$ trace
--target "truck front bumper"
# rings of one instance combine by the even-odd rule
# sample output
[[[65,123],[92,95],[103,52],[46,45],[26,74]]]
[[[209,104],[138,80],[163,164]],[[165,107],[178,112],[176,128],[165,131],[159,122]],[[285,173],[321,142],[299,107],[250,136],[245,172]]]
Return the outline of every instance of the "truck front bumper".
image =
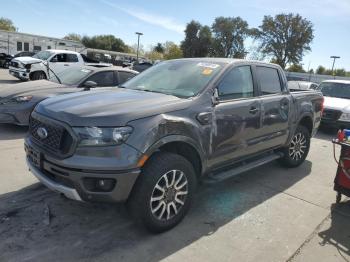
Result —
[[[138,167],[125,170],[108,170],[99,168],[93,169],[98,158],[88,156],[84,157],[86,161],[91,163],[78,168],[69,167],[64,164],[67,159],[55,159],[55,161],[46,155],[37,147],[26,138],[25,147],[27,164],[30,171],[39,181],[52,190],[62,193],[68,198],[80,201],[105,202],[125,202],[128,198],[135,183],[141,171]],[[80,156],[72,156],[69,162],[84,162]],[[101,162],[104,159],[99,158]],[[114,160],[117,164],[117,159]]]
[[[21,80],[29,80],[29,71],[28,73],[26,69],[19,69],[11,67],[9,69],[9,73],[13,76]]]

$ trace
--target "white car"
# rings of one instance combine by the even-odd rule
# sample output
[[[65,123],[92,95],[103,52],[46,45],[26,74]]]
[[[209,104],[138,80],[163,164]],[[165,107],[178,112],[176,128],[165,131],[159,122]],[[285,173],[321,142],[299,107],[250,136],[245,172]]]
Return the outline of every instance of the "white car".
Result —
[[[9,73],[17,78],[25,81],[28,80],[35,80],[46,79],[50,78],[51,74],[56,75],[68,68],[72,67],[81,67],[85,65],[106,66],[108,64],[101,64],[97,61],[92,60],[88,58],[84,55],[77,52],[65,50],[55,50],[52,49],[48,50],[39,52],[32,57],[20,57],[12,59],[10,63],[9,69]]]
[[[321,83],[318,89],[323,93],[324,99],[324,109],[322,117],[322,124],[327,127],[342,128],[350,128],[350,81],[346,80],[328,80]]]

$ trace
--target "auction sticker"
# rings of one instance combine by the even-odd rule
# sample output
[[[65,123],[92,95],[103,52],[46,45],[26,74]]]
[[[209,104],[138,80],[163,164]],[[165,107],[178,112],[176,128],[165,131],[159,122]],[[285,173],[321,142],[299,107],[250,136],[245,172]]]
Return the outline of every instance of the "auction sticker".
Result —
[[[201,62],[196,65],[198,66],[208,68],[215,69],[219,67],[221,65],[211,63],[207,63]]]

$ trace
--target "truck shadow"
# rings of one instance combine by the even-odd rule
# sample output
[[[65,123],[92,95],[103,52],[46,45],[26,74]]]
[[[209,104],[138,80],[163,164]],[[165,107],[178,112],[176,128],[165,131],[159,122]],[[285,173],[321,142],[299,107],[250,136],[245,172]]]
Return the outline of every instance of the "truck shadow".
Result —
[[[312,166],[311,162],[307,161],[297,169],[288,169],[280,167],[277,163],[271,163],[263,167],[217,184],[200,186],[191,210],[183,222],[170,231],[157,235],[150,234],[132,221],[123,205],[85,203],[68,200],[56,193],[52,192],[38,183],[15,192],[0,195],[0,261],[43,261],[50,260],[65,261],[90,260],[119,261],[123,260],[132,261],[158,261],[167,257],[193,243],[201,238],[212,234],[226,224],[240,217],[248,211],[289,188],[310,174]]]
[[[12,140],[24,138],[26,136],[28,129],[28,127],[12,125],[8,124],[0,124],[0,141],[3,140]]]
[[[350,261],[346,257],[350,257],[350,233],[348,229],[350,228],[350,200],[337,204],[333,204],[331,207],[331,225],[328,229],[323,231],[318,234],[323,241],[319,244],[322,246],[328,245],[332,245],[336,247],[339,253],[344,259],[344,261]]]

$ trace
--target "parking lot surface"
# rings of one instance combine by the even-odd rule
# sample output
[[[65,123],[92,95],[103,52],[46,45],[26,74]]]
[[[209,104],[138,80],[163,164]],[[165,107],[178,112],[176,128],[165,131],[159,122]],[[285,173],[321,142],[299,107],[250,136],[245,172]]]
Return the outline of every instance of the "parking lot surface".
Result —
[[[23,127],[0,125],[0,206],[0,261],[157,261],[161,260],[176,261],[350,261],[350,200],[345,198],[341,204],[335,205],[335,193],[333,189],[333,181],[336,170],[331,139],[335,135],[321,132],[313,139],[309,155],[304,164],[295,169],[286,169],[274,162],[221,183],[210,185],[201,185],[198,189],[192,209],[182,223],[168,232],[158,235],[153,235],[135,225],[128,215],[123,205],[98,204],[77,202],[65,198],[41,185],[28,171],[25,164],[23,142],[27,129]],[[5,85],[17,82],[4,70],[0,70],[0,90]]]

